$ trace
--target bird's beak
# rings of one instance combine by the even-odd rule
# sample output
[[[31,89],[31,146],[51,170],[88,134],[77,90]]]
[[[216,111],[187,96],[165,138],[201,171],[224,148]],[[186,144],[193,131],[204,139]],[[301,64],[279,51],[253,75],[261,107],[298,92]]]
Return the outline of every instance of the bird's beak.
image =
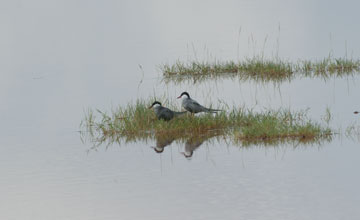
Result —
[[[180,96],[178,97],[176,98],[178,99],[182,97]]]
[[[152,107],[153,106],[149,106],[148,109],[151,109]]]

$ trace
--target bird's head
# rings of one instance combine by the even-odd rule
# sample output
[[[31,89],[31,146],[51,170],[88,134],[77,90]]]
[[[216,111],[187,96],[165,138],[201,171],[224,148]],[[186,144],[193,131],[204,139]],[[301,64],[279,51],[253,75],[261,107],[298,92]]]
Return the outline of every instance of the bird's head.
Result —
[[[178,99],[182,97],[184,95],[186,95],[189,99],[190,97],[190,95],[186,92],[182,92],[180,96],[176,98],[178,98]]]
[[[150,109],[155,106],[162,106],[162,104],[158,101],[154,101],[152,105],[148,107]]]

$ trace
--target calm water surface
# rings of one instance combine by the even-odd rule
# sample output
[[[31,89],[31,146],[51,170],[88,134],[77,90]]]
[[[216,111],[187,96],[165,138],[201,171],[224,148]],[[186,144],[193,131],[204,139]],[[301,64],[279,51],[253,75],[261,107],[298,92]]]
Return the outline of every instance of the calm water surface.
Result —
[[[345,129],[352,125],[359,127],[360,117],[351,113],[359,109],[360,77],[321,79],[299,79],[277,85],[270,83],[243,82],[227,79],[196,84],[161,83],[160,64],[179,60],[234,60],[262,52],[269,57],[277,55],[283,59],[294,61],[301,59],[322,59],[330,54],[336,57],[360,57],[360,32],[356,25],[360,18],[357,10],[360,5],[355,1],[221,1],[105,1],[5,1],[0,1],[0,122],[0,219],[102,219],[290,219],[360,219],[360,177],[357,170],[360,164],[359,135],[345,136]],[[206,140],[197,147],[175,141],[158,153],[151,147],[156,146],[156,141],[103,145],[93,150],[93,143],[80,141],[79,126],[87,107],[110,111],[112,107],[154,95],[175,99],[185,89],[202,104],[216,103],[221,100],[231,105],[244,106],[260,110],[283,107],[298,110],[309,109],[309,116],[316,121],[321,121],[327,107],[331,110],[333,118],[329,125],[340,132],[331,141],[322,144],[304,145],[285,144],[273,146],[231,146],[222,141]],[[189,152],[193,155],[187,158],[183,155]]]

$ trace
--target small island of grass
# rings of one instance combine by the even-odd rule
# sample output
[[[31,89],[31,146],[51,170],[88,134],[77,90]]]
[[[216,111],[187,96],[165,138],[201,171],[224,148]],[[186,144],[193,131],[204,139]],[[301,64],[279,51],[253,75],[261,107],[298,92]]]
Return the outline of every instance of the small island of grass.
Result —
[[[138,100],[135,104],[130,104],[124,107],[119,107],[115,109],[110,113],[105,113],[101,111],[88,110],[81,124],[82,129],[91,135],[93,141],[102,142],[106,140],[118,141],[121,139],[127,141],[132,141],[165,137],[177,139],[185,139],[196,136],[200,137],[215,132],[217,137],[221,136],[228,137],[235,142],[266,142],[287,140],[310,141],[316,141],[329,136],[333,133],[330,128],[309,119],[305,111],[295,112],[281,109],[277,110],[268,110],[261,112],[255,112],[251,110],[243,108],[239,108],[227,109],[216,114],[202,114],[194,116],[187,114],[173,119],[169,121],[158,120],[155,116],[154,112],[147,107],[151,105],[151,101]],[[174,106],[170,106],[175,110]]]

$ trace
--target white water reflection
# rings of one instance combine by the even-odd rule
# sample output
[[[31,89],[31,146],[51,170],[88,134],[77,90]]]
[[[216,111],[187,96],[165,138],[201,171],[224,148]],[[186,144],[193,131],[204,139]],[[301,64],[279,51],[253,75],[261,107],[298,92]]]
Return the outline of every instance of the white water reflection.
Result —
[[[349,139],[344,136],[320,147],[295,148],[280,146],[272,148],[241,148],[205,142],[193,152],[192,159],[188,160],[181,153],[186,149],[174,142],[159,155],[151,148],[155,143],[138,142],[87,153],[92,144],[82,144],[76,131],[87,107],[105,110],[117,105],[123,105],[139,97],[146,98],[153,93],[175,98],[186,89],[203,104],[216,103],[218,99],[227,103],[261,109],[265,108],[290,107],[295,110],[310,108],[309,113],[316,121],[324,114],[327,106],[333,113],[332,126],[344,129],[360,120],[352,111],[358,110],[359,78],[335,79],[325,82],[319,79],[304,79],[282,84],[279,89],[270,84],[240,83],[229,80],[199,85],[165,85],[160,83],[158,64],[196,58],[200,60],[213,59],[224,60],[240,58],[264,51],[266,57],[278,54],[281,58],[295,61],[299,59],[321,59],[331,54],[335,57],[352,56],[357,59],[360,55],[360,31],[355,25],[359,18],[358,1],[195,1],[59,1],[55,0],[11,1],[4,0],[0,2],[0,187],[0,219],[235,219],[358,219],[360,199],[358,167],[359,141]],[[143,65],[144,76],[138,65]],[[265,37],[268,41],[263,48]]]

